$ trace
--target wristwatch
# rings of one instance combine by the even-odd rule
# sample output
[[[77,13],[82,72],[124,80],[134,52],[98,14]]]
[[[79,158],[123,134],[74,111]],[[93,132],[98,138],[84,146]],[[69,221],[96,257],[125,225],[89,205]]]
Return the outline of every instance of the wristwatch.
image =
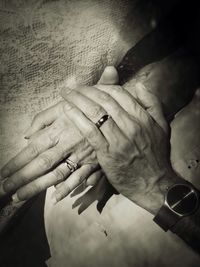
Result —
[[[179,183],[173,185],[167,189],[163,206],[160,209],[156,215],[153,220],[165,231],[169,230],[171,228],[182,218],[186,216],[189,216],[194,213],[198,209],[200,200],[200,193],[193,185],[188,182],[186,182],[181,184]]]

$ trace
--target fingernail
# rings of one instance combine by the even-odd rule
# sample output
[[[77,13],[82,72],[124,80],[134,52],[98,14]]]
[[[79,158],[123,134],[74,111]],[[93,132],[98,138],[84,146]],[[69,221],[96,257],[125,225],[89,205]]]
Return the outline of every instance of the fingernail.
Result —
[[[19,200],[18,196],[16,192],[13,196],[12,194],[12,199],[14,203],[16,203],[20,202],[20,198]]]
[[[73,106],[68,102],[65,100],[64,111],[65,113],[69,113],[67,112],[72,109]]]
[[[71,88],[67,87],[66,86],[63,90],[63,93],[66,95],[70,94],[73,90]]]
[[[8,192],[12,191],[15,187],[15,184],[13,182],[7,181],[6,183],[5,181],[3,185],[4,191]]]
[[[25,131],[24,132],[24,137],[25,139],[29,139],[31,135],[31,127],[30,127]]]

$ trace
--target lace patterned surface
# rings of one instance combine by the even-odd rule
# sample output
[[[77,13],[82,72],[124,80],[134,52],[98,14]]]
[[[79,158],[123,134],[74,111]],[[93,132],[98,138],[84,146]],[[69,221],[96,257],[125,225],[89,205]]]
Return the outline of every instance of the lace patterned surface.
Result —
[[[79,0],[75,1],[68,1],[62,0],[58,1],[24,0],[16,1],[14,0],[8,1],[0,0],[0,62],[0,118],[1,122],[0,127],[0,166],[16,154],[26,143],[23,137],[23,132],[29,125],[33,116],[38,112],[58,101],[60,88],[64,85],[68,85],[72,87],[78,84],[93,84],[98,78],[104,66],[111,64],[115,64],[123,55],[127,49],[127,45],[120,39],[119,32],[123,27],[125,18],[128,13],[128,0],[118,0],[116,6],[116,1],[112,0],[105,1],[94,1],[90,0],[84,1]],[[16,211],[18,209],[10,203],[6,208],[1,211],[1,226],[3,227]]]
[[[71,1],[61,0],[57,1],[53,0],[21,0],[17,1],[13,0],[10,1],[0,0],[0,62],[0,118],[1,122],[0,127],[0,167],[27,144],[23,138],[23,133],[29,125],[33,116],[40,111],[58,101],[60,89],[63,85],[73,87],[77,84],[92,84],[98,79],[105,65],[116,64],[124,54],[130,45],[125,42],[120,34],[125,26],[126,18],[130,11],[128,4],[131,0],[105,0],[101,1],[93,0],[81,0]],[[131,46],[141,37],[141,32],[134,31],[137,33],[133,38]],[[134,0],[132,6],[136,5],[138,1]],[[145,23],[144,30],[149,30]]]
[[[123,56],[127,50],[131,47],[147,33],[155,22],[151,20],[155,12],[146,3],[145,12],[137,6],[138,2],[148,3],[147,1],[131,0],[25,0],[0,0],[0,87],[0,166],[17,153],[26,143],[23,137],[23,132],[29,125],[33,116],[38,112],[58,101],[60,89],[63,85],[73,87],[77,84],[92,84],[97,80],[105,65],[116,64]],[[45,208],[46,230],[53,254],[52,258],[49,262],[49,266],[58,266],[58,261],[66,267],[66,259],[70,266],[83,266],[82,264],[90,265],[95,266],[98,258],[100,265],[105,267],[104,260],[107,255],[107,262],[113,263],[117,266],[132,266],[131,258],[137,266],[155,266],[166,259],[174,263],[171,251],[176,255],[178,253],[176,244],[168,237],[161,233],[149,223],[151,218],[144,212],[131,203],[123,199],[116,203],[116,199],[113,197],[103,216],[99,219],[96,209],[90,210],[81,219],[72,208],[69,197],[54,209],[51,205],[51,200],[47,198]],[[0,219],[3,225],[9,220],[19,207],[12,204],[0,212]],[[127,28],[129,14],[134,18],[133,29],[134,35],[129,36]],[[191,254],[185,249],[185,256],[189,263],[197,260],[194,256],[190,258]],[[159,247],[166,241],[168,245],[164,258]],[[87,246],[81,246],[80,236],[83,244],[91,244],[91,249],[88,254]],[[130,4],[137,7],[134,15],[130,8]],[[140,13],[144,14],[144,22],[140,17]],[[89,237],[93,237],[96,243],[92,243]],[[76,261],[84,258],[84,263]],[[141,224],[144,229],[141,234]],[[96,258],[95,250],[99,253]],[[80,228],[74,226],[80,224]],[[106,245],[110,243],[110,247]]]

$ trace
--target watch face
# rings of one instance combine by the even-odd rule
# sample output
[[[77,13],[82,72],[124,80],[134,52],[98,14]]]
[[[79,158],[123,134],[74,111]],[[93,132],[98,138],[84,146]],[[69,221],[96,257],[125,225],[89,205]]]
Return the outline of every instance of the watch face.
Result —
[[[187,185],[179,184],[175,184],[177,185],[172,186],[169,190],[166,197],[166,201],[168,205],[170,208],[171,209],[180,215],[185,216],[183,215],[188,215],[194,212],[198,206],[199,201],[198,200],[198,196],[196,192],[191,186]]]

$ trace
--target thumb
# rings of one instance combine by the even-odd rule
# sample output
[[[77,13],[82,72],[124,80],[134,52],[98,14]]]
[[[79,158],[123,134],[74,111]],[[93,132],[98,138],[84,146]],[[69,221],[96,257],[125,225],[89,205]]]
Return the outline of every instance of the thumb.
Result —
[[[119,80],[118,72],[117,71],[115,67],[113,66],[107,66],[104,70],[98,82],[98,84],[111,85],[113,85],[118,84]]]

